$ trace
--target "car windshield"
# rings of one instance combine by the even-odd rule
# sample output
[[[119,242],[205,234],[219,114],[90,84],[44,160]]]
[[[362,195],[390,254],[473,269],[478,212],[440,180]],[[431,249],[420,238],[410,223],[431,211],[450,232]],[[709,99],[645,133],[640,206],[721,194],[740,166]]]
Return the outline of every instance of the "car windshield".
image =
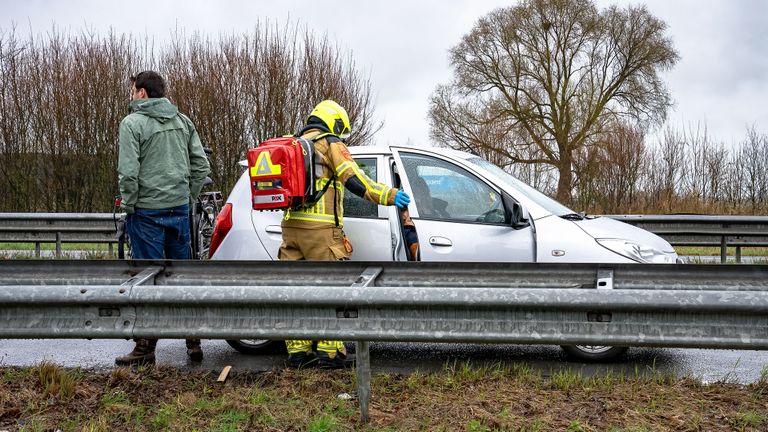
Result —
[[[489,172],[522,194],[553,214],[558,216],[562,216],[576,213],[570,209],[535,189],[521,181],[497,166],[479,157],[467,158],[467,161]]]

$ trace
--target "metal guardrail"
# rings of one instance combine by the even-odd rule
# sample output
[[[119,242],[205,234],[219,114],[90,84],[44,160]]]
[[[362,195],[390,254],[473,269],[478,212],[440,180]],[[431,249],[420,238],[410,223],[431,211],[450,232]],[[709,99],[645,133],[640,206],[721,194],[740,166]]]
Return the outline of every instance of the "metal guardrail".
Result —
[[[740,264],[742,255],[742,247],[768,247],[768,216],[695,215],[606,215],[606,216],[638,227],[657,234],[674,246],[697,246],[720,247],[720,256],[722,264],[727,261],[727,247],[735,247],[735,261]]]
[[[254,339],[335,339],[358,340],[358,382],[362,416],[367,419],[370,371],[368,341],[415,341],[767,349],[768,340],[768,265],[649,265],[445,263],[339,262],[151,261],[10,261],[0,261],[0,338],[128,338],[132,337]]]
[[[116,233],[116,219],[121,215],[110,213],[0,213],[0,243],[35,243],[35,257],[41,256],[41,243],[55,243],[55,251],[56,257],[62,257],[62,243],[107,243],[109,247],[109,254],[113,254],[114,244],[118,241]]]
[[[611,218],[634,225],[663,237],[674,246],[701,246],[720,247],[721,262],[726,262],[728,246],[736,247],[735,258],[736,262],[741,262],[742,247],[768,247],[768,216],[677,215],[605,215]],[[61,244],[66,242],[91,243],[108,243],[110,255],[117,240],[115,229],[115,218],[120,216],[108,213],[0,213],[0,242],[35,243],[36,256],[40,256],[40,243],[56,243],[56,256],[61,257]]]

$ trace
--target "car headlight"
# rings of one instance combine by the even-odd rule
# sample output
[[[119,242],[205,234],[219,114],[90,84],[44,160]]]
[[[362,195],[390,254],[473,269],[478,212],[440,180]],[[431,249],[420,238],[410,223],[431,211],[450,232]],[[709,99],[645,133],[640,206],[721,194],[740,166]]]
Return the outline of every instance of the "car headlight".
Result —
[[[616,253],[636,261],[643,263],[674,264],[677,259],[677,254],[673,252],[664,252],[650,246],[639,244],[632,241],[620,239],[595,239],[600,245]]]

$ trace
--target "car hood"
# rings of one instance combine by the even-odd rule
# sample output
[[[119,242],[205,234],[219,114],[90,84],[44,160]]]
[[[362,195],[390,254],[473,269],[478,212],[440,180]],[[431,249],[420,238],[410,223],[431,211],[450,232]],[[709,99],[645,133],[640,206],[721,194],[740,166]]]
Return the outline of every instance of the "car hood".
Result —
[[[608,217],[599,217],[573,222],[580,228],[588,234],[596,239],[618,239],[629,240],[644,245],[653,247],[663,252],[675,252],[674,248],[664,239],[653,233],[626,223],[615,220]]]

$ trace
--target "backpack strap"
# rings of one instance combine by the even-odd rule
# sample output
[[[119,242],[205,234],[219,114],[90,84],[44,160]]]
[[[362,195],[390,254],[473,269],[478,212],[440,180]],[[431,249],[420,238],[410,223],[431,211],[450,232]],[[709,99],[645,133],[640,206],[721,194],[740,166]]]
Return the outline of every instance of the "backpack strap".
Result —
[[[338,190],[336,188],[335,182],[336,174],[335,169],[332,168],[332,175],[331,180],[334,184],[334,188],[336,193],[334,195],[334,215],[335,225],[337,228],[340,226],[339,222],[339,218],[338,214],[337,207],[339,196]],[[315,139],[325,138],[329,145],[335,142],[343,142],[337,136],[330,134],[319,134]]]
[[[339,194],[335,184],[336,176],[335,170],[331,165],[325,155],[318,155],[325,161],[327,166],[329,166],[331,171],[331,177],[322,190],[316,193],[315,202],[319,201],[322,196],[326,193],[332,183],[335,191],[333,207],[334,211],[334,221],[336,227],[340,227],[337,207]],[[309,138],[308,139],[315,143],[321,139],[325,138],[329,145],[335,142],[342,142],[339,138],[329,133],[319,130],[317,134]],[[298,137],[308,129],[306,128],[296,135]]]

